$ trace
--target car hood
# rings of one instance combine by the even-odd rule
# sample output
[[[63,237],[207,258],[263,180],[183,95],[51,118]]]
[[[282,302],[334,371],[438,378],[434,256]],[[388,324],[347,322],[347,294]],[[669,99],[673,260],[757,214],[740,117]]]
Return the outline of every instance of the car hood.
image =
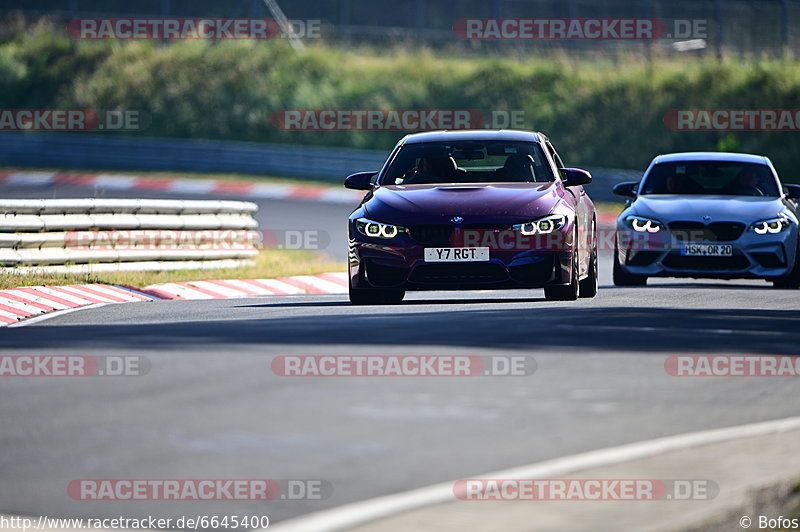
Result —
[[[687,196],[665,195],[650,195],[638,197],[627,214],[633,214],[657,219],[666,222],[679,220],[684,221],[735,221],[750,222],[775,216],[784,211],[784,206],[780,198],[774,198],[739,196],[721,196],[709,195]]]
[[[429,185],[393,185],[378,188],[365,206],[366,215],[377,220],[399,224],[420,223],[447,223],[454,216],[463,217],[465,224],[488,221],[513,223],[533,219],[550,214],[559,202],[559,183],[494,183],[490,184]]]

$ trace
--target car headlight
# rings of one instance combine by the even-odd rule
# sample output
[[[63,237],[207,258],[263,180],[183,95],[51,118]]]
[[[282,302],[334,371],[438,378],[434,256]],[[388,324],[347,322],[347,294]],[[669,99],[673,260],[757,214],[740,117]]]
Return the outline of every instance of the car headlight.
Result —
[[[662,223],[657,220],[636,216],[628,216],[625,220],[628,226],[637,232],[657,233],[664,227]]]
[[[529,222],[513,225],[512,228],[519,231],[526,236],[551,233],[564,227],[567,222],[567,217],[564,215],[551,215],[540,219]]]
[[[755,233],[762,235],[767,234],[776,234],[781,232],[791,225],[791,221],[786,216],[782,215],[777,217],[761,221],[754,223],[751,227]]]
[[[358,218],[355,223],[357,230],[362,234],[369,237],[384,239],[392,239],[401,233],[405,233],[406,229],[404,227],[387,224],[367,219],[368,218]]]

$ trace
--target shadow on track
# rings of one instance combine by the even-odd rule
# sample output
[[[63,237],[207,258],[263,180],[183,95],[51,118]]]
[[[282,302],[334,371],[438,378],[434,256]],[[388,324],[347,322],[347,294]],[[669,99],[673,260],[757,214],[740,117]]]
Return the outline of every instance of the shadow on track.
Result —
[[[429,305],[434,304],[443,306],[448,305],[488,304],[519,303],[544,303],[549,302],[543,298],[533,298],[483,299],[475,298],[473,299],[433,299],[405,300],[397,306],[404,307],[418,305]],[[238,305],[237,308],[295,308],[318,307],[353,307],[348,301],[321,301],[305,302],[299,301],[297,302],[269,303],[249,305]],[[390,306],[385,306],[368,305],[354,308],[373,308],[384,309],[393,308]]]
[[[707,283],[691,282],[679,282],[670,283],[648,283],[646,289],[654,288],[655,289],[681,289],[704,290],[733,290],[770,291],[785,290],[775,288],[770,285],[740,284]],[[640,290],[644,288],[619,287],[612,285],[601,286],[602,289],[633,290]]]
[[[308,306],[334,307],[333,311],[299,316],[276,316],[254,320],[251,315],[237,319],[145,324],[118,324],[83,326],[55,326],[7,329],[0,340],[0,348],[30,348],[100,346],[121,349],[133,347],[166,351],[173,349],[186,350],[187,346],[222,346],[234,344],[365,345],[484,347],[526,350],[530,352],[575,350],[648,352],[797,354],[800,350],[800,310],[700,309],[623,307],[576,307],[570,306],[523,309],[455,309],[436,312],[397,311],[395,306],[358,307],[359,313],[335,311],[348,305],[338,302],[334,305],[312,303]],[[215,309],[216,315],[235,312],[245,310],[230,307]]]

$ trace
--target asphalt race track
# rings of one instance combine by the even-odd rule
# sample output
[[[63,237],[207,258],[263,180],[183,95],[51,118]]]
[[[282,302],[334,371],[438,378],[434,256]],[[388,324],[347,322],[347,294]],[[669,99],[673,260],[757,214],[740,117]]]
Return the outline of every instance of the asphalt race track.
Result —
[[[0,355],[141,355],[152,366],[144,377],[0,378],[0,489],[1,513],[45,514],[63,517],[221,515],[268,515],[274,522],[350,502],[547,459],[655,437],[798,415],[797,380],[790,378],[671,377],[663,367],[668,356],[678,354],[797,354],[800,349],[800,292],[774,289],[767,282],[658,280],[643,288],[614,288],[610,281],[610,258],[606,253],[601,260],[601,290],[596,299],[565,303],[545,302],[542,290],[497,292],[415,293],[397,307],[351,307],[344,296],[304,296],[202,301],[167,301],[104,306],[55,317],[30,326],[0,331]],[[221,502],[91,502],[70,500],[66,488],[71,480],[90,478],[232,478],[321,479],[333,484],[333,496],[323,501]],[[295,354],[524,355],[535,358],[537,369],[531,376],[446,378],[282,377],[270,370],[274,356]],[[329,253],[343,260],[346,206],[287,201],[261,201],[259,218],[263,229],[302,228],[335,231]],[[6,197],[46,197],[39,189],[3,190]],[[86,195],[83,189],[62,189],[58,197]]]

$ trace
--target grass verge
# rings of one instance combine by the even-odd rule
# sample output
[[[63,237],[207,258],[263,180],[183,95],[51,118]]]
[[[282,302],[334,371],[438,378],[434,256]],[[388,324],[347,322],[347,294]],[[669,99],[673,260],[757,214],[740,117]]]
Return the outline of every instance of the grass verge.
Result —
[[[602,202],[595,202],[595,209],[599,215],[614,216],[618,216],[622,211],[624,207],[624,203]]]
[[[142,288],[153,284],[171,282],[182,282],[199,280],[246,279],[271,278],[298,275],[308,275],[336,271],[345,271],[345,264],[331,261],[316,253],[308,251],[262,250],[256,258],[254,266],[231,269],[209,270],[186,270],[162,272],[116,272],[85,274],[47,274],[21,275],[0,273],[0,290],[27,286],[85,284],[96,283],[125,285]]]

